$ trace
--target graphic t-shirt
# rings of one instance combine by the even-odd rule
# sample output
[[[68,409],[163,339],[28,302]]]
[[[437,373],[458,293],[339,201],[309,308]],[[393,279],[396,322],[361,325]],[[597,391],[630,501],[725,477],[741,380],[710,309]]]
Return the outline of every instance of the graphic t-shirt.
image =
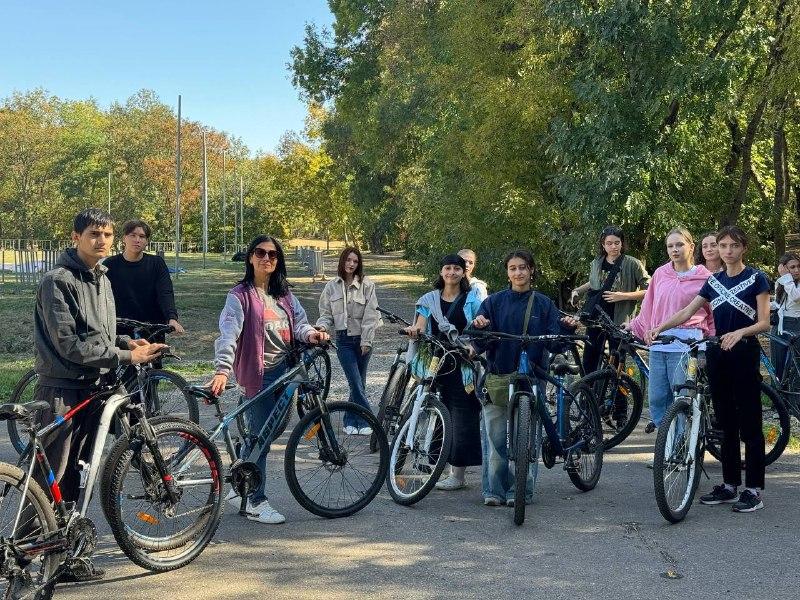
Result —
[[[263,317],[265,337],[264,344],[264,366],[268,369],[275,366],[282,361],[289,348],[291,341],[290,323],[287,313],[276,301],[273,297],[258,290],[264,303],[264,313]]]
[[[711,275],[698,294],[709,302],[712,308],[716,332],[719,336],[754,324],[758,321],[757,312],[757,296],[769,290],[769,283],[764,273],[747,265],[741,273],[733,277],[729,277],[725,271],[719,272]]]

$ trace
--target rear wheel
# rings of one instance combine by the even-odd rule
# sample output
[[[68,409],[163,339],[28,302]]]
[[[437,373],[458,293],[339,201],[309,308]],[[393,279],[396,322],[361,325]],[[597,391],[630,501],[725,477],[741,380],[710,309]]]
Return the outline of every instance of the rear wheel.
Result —
[[[182,376],[170,371],[159,369],[152,369],[147,374],[147,417],[155,417],[169,415],[188,420],[195,423],[199,423],[199,411],[197,399],[187,391],[188,384]]]
[[[653,470],[655,498],[660,512],[665,519],[673,523],[683,520],[691,507],[696,492],[703,463],[704,441],[703,421],[701,419],[697,444],[695,448],[691,448],[690,441],[693,419],[691,399],[685,398],[677,398],[668,409],[661,424],[657,430],[654,453]]]
[[[54,582],[32,595],[35,589],[51,579],[63,559],[63,552],[32,552],[25,554],[23,559],[13,560],[7,539],[15,536],[15,547],[19,549],[44,542],[47,538],[52,538],[57,529],[56,519],[48,497],[42,489],[35,481],[31,480],[23,498],[23,491],[25,484],[25,474],[17,467],[0,462],[0,537],[3,541],[1,548],[10,561],[14,560],[15,564],[7,566],[19,567],[22,572],[8,578],[0,579],[0,598],[31,598],[35,600],[48,600],[52,597]],[[24,502],[22,515],[16,530],[11,531],[21,502]]]
[[[9,403],[20,404],[25,404],[33,401],[36,384],[38,380],[38,376],[33,369],[25,372],[14,388],[8,401]],[[27,446],[29,441],[27,438],[23,438],[20,434],[17,420],[7,420],[7,427],[10,440],[17,453],[21,455]],[[33,422],[38,424],[39,418],[34,414]]]
[[[390,443],[396,430],[400,417],[400,409],[409,378],[405,362],[399,362],[394,366],[381,397],[377,414],[377,419],[383,428]],[[377,434],[373,433],[370,442],[371,451],[377,451]]]
[[[386,476],[389,452],[385,436],[375,416],[365,408],[350,402],[332,402],[327,404],[325,414],[321,408],[316,408],[305,415],[293,430],[287,442],[284,463],[285,476],[292,495],[306,510],[322,517],[333,518],[350,516],[365,507],[378,493]],[[349,435],[345,433],[345,418],[348,414],[352,418],[363,419],[378,435],[378,449],[376,453],[370,452],[370,437],[360,435]]]
[[[570,452],[567,458],[567,471],[571,481],[580,491],[588,491],[594,488],[599,480],[601,474],[603,461],[603,438],[602,427],[596,400],[590,388],[582,384],[577,384],[567,392],[564,418],[566,419],[566,436],[565,447],[569,447],[582,442],[582,446]]]
[[[590,374],[578,382],[588,385],[592,391],[598,404],[599,414],[603,430],[603,440],[604,450],[608,450],[614,447],[626,439],[637,425],[641,416],[643,405],[643,399],[641,388],[630,376],[625,373],[618,375],[616,371],[609,368]]]
[[[789,441],[791,423],[789,413],[779,393],[769,385],[762,381],[760,399],[762,410],[762,426],[765,443],[765,465],[771,464],[781,456]],[[715,430],[715,435],[709,436],[707,448],[710,454],[717,460],[721,460],[721,431]],[[744,444],[741,442],[741,456],[746,459]],[[714,409],[709,405],[710,411]]]
[[[410,432],[411,445],[408,444],[409,431],[411,430],[413,410],[409,410],[391,444],[387,487],[394,501],[403,505],[411,505],[423,499],[433,488],[440,476],[449,457],[452,441],[452,425],[449,411],[442,403],[431,395],[427,395],[421,406],[414,429]]]
[[[530,470],[532,441],[531,437],[532,425],[532,414],[531,405],[533,398],[526,393],[517,395],[518,401],[516,415],[514,419],[514,482],[515,486],[514,501],[514,523],[519,526],[525,521],[525,508],[528,474]],[[536,412],[537,418],[536,426],[538,430],[538,412]]]

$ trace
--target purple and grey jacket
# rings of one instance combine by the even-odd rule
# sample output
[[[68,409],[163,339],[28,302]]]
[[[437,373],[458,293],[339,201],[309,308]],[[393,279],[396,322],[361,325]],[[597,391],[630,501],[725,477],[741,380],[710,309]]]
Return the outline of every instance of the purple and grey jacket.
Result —
[[[220,335],[215,342],[215,372],[230,377],[231,371],[235,375],[237,383],[244,388],[246,397],[252,397],[260,391],[263,379],[264,327],[264,304],[255,287],[240,283],[229,292],[219,319]],[[295,296],[290,292],[285,296],[278,298],[277,302],[288,314],[292,338],[307,342],[311,333],[316,330],[308,322],[306,313]]]

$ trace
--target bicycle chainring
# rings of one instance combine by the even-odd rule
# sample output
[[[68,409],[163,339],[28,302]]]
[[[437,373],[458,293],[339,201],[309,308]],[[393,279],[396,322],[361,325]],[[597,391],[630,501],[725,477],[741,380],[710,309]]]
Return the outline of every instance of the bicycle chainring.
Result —
[[[83,517],[78,517],[67,527],[67,535],[69,558],[88,558],[93,554],[97,544],[97,533],[95,525],[90,519]]]
[[[231,485],[238,495],[243,498],[248,497],[253,490],[261,486],[262,476],[259,469],[255,463],[244,461],[237,461],[231,468],[230,477]]]

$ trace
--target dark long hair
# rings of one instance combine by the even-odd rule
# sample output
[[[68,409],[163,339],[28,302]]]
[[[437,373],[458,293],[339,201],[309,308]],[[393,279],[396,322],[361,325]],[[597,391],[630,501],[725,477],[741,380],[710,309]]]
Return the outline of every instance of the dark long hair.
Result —
[[[627,247],[625,241],[625,236],[623,231],[621,228],[614,226],[606,226],[601,232],[598,242],[599,257],[603,257],[608,256],[603,244],[607,236],[614,236],[620,238],[621,242],[621,255],[625,254]]]
[[[265,242],[270,242],[274,244],[278,253],[277,265],[275,271],[271,274],[268,285],[267,293],[274,298],[278,298],[288,294],[289,290],[284,252],[281,243],[274,237],[267,235],[260,235],[253,239],[248,246],[245,258],[245,276],[239,283],[244,284],[251,287],[254,286],[254,269],[250,261],[253,254],[258,245]]]
[[[356,247],[349,246],[349,247],[344,248],[340,255],[337,269],[337,273],[340,278],[345,279],[345,264],[347,259],[351,253],[356,255],[358,259],[358,264],[354,273],[354,277],[358,277],[359,280],[363,280],[363,261],[361,253]]]
[[[503,262],[504,267],[507,271],[508,263],[514,258],[520,258],[527,264],[531,271],[531,284],[533,285],[535,282],[538,274],[538,270],[534,259],[532,253],[524,249],[515,249],[506,255]],[[511,287],[511,283],[509,281],[509,287]]]
[[[699,237],[699,242],[696,247],[695,252],[695,264],[700,265],[706,265],[706,259],[703,254],[702,249],[702,241],[707,237],[713,237],[716,241],[717,231],[710,231],[705,233]]]
[[[459,289],[461,293],[468,293],[470,290],[470,284],[468,280],[465,271],[462,278],[459,282]],[[437,279],[434,284],[434,289],[443,290],[445,286],[444,279],[440,273]]]
[[[786,266],[790,261],[794,260],[800,262],[800,254],[793,252],[785,252],[780,258],[778,262],[782,265]],[[786,295],[786,292],[783,286],[778,286],[776,293],[776,300],[778,304],[782,304]],[[797,282],[795,282],[795,286],[798,286]]]

